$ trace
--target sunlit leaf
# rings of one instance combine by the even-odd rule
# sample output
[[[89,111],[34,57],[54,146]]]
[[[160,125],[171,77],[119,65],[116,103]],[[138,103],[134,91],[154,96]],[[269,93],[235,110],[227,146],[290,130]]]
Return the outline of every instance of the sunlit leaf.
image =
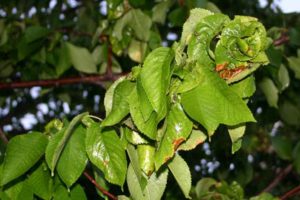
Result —
[[[57,171],[60,177],[65,184],[69,187],[74,184],[81,175],[84,170],[88,160],[86,155],[84,142],[86,129],[81,125],[80,125],[76,127],[74,131],[70,137],[63,150],[57,164]]]
[[[45,155],[46,161],[51,171],[51,174],[54,175],[54,171],[58,161],[65,146],[68,140],[73,132],[76,125],[81,121],[83,117],[87,115],[87,113],[82,113],[73,118],[71,122],[63,129],[54,135],[51,139],[46,149],[46,151]]]
[[[202,125],[207,129],[209,135],[212,135],[216,129],[220,124],[232,125],[236,125],[245,122],[251,122],[255,121],[249,109],[243,100],[222,80],[218,77],[216,73],[211,71],[204,66],[200,66],[199,69],[201,72],[202,80],[200,84],[195,88],[189,91],[182,94],[182,104],[187,114]]]
[[[176,151],[180,144],[186,140],[190,134],[191,133],[193,124],[188,118],[185,114],[180,104],[176,102],[171,108],[169,113],[166,118],[166,122],[167,124],[165,133],[155,155],[155,166],[157,171],[164,163],[165,163],[174,156],[175,151]]]
[[[91,162],[103,172],[107,181],[111,183],[116,184],[122,186],[124,183],[126,177],[127,163],[125,151],[122,146],[121,142],[116,132],[112,129],[104,129],[100,128],[100,124],[94,123],[89,127],[87,129],[87,134],[85,142],[86,147],[86,151]]]

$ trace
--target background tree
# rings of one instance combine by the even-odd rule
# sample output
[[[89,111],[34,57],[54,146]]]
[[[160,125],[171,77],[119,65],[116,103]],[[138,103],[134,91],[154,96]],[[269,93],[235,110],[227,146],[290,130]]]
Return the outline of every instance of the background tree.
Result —
[[[298,154],[300,150],[299,143],[300,106],[299,87],[300,43],[299,14],[283,14],[273,1],[269,0],[267,5],[262,8],[258,1],[234,1],[230,0],[198,1],[161,1],[157,2],[136,0],[120,1],[116,0],[108,1],[33,1],[0,1],[0,78],[0,121],[1,149],[0,160],[3,161],[7,141],[15,136],[35,129],[50,135],[62,126],[59,121],[50,121],[55,118],[69,121],[80,113],[87,111],[92,115],[105,118],[104,95],[109,85],[123,75],[127,74],[132,67],[142,63],[148,54],[161,45],[170,46],[180,38],[183,24],[188,17],[191,9],[199,7],[226,14],[233,18],[234,15],[249,15],[257,17],[267,28],[269,37],[273,38],[273,44],[266,52],[271,63],[255,72],[257,90],[248,103],[258,123],[248,123],[241,149],[232,155],[231,142],[225,127],[219,127],[210,142],[206,142],[191,151],[180,154],[187,162],[191,171],[194,188],[191,194],[196,198],[205,192],[201,184],[212,184],[212,194],[217,195],[223,194],[231,199],[240,197],[232,197],[231,190],[243,191],[238,185],[230,185],[234,180],[243,188],[246,198],[264,192],[269,192],[284,199],[297,194],[300,189],[298,185],[299,179],[300,163]],[[106,182],[100,172],[94,171],[92,165],[87,165],[86,178],[82,177],[70,188],[71,199],[76,197],[83,200],[84,190],[89,199],[121,194],[128,195],[127,185],[122,192],[118,187]],[[15,199],[23,197],[26,187],[39,183],[40,178],[31,178],[30,185],[18,184],[28,177],[43,176],[43,169],[48,168],[42,160],[23,176],[2,188],[2,198]],[[163,197],[165,199],[183,199],[184,195],[180,190],[173,177],[169,176],[169,183]],[[63,184],[51,192],[40,193],[33,191],[35,198],[50,198],[54,193],[54,198],[61,199],[61,195],[65,195],[66,188]],[[100,193],[96,192],[94,185],[101,186]],[[28,140],[28,144],[34,145],[35,140]],[[211,177],[215,179],[201,179],[204,177]],[[218,183],[214,180],[227,182]],[[213,187],[219,184],[223,187]]]

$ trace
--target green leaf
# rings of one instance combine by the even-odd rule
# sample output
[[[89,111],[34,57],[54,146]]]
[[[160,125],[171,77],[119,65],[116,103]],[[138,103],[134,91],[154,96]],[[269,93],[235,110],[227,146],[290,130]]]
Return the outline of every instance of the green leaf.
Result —
[[[131,94],[129,98],[129,104],[130,114],[135,125],[138,129],[140,131],[145,135],[151,139],[155,140],[156,139],[157,129],[157,124],[158,124],[157,120],[157,116],[156,112],[152,112],[147,121],[145,122],[143,117],[142,114],[141,107],[138,96],[136,88],[135,88]]]
[[[91,162],[103,172],[107,181],[111,183],[116,184],[122,186],[124,183],[126,176],[127,164],[126,155],[119,138],[116,132],[112,129],[101,129],[100,124],[94,123],[89,127],[87,129],[87,134],[85,142],[87,154]]]
[[[255,197],[250,198],[250,200],[279,200],[279,198],[273,197],[271,194],[267,193],[263,193]]]
[[[85,134],[86,130],[81,124],[74,129],[73,133],[70,137],[65,146],[58,161],[57,166],[57,171],[59,175],[62,180],[66,185],[68,188],[72,186],[77,180],[81,175],[85,168],[88,160],[87,157],[85,150],[85,146],[83,142],[85,139]]]
[[[154,111],[152,106],[148,98],[144,88],[141,81],[141,76],[138,76],[136,82],[136,86],[138,97],[138,99],[140,107],[141,112],[144,122],[148,121],[149,118]]]
[[[125,77],[121,77],[115,81],[108,89],[105,94],[104,100],[104,104],[106,115],[107,116],[108,116],[112,109],[114,97],[114,91],[115,89],[121,82],[125,81]]]
[[[166,187],[168,175],[168,171],[169,170],[165,169],[159,173],[157,172],[152,174],[150,178],[149,178],[146,186],[144,190],[145,198],[147,200],[160,200],[162,197]]]
[[[37,169],[29,176],[27,183],[34,194],[43,199],[47,199],[47,200],[51,198],[51,194],[52,180],[50,175],[50,171],[49,171],[46,163],[41,163]]]
[[[280,105],[279,109],[279,113],[282,120],[289,125],[290,125],[294,126],[299,127],[300,115],[300,110],[299,105],[296,104],[290,101],[286,100]]]
[[[209,193],[210,193],[210,189],[216,185],[217,183],[218,182],[211,178],[203,178],[197,182],[195,189],[196,194],[197,198],[197,199],[201,199]]]
[[[166,118],[166,122],[164,123],[167,123],[166,131],[159,146],[155,155],[155,165],[157,171],[164,163],[165,163],[170,159],[172,158],[175,152],[181,143],[185,141],[191,133],[193,124],[188,118],[185,114],[180,104],[178,103],[177,103],[173,105],[172,106],[169,113]]]
[[[259,86],[262,91],[266,97],[268,102],[269,106],[273,107],[278,108],[278,104],[279,92],[277,88],[272,80],[268,78],[264,78],[259,84]]]
[[[143,200],[145,199],[142,187],[141,186],[141,179],[140,175],[137,174],[131,163],[130,163],[128,167],[127,174],[127,183],[129,191],[133,200]]]
[[[58,62],[56,66],[56,73],[59,77],[61,75],[70,68],[72,63],[71,62],[70,58],[68,54],[68,49],[66,45],[67,44],[62,44],[62,46],[59,50],[59,55]]]
[[[60,185],[56,187],[54,192],[53,193],[53,200],[71,200],[69,196],[69,192],[68,192],[67,188],[62,185]]]
[[[129,143],[130,141],[130,143],[135,145],[142,144],[147,144],[149,143],[148,140],[147,141],[144,137],[143,138],[141,134],[128,128],[123,128],[125,129],[124,133],[125,131],[125,136]]]
[[[34,41],[45,37],[49,34],[49,30],[46,28],[39,26],[32,26],[28,27],[25,31],[25,32],[24,36],[27,43],[30,43]]]
[[[232,142],[232,153],[234,153],[240,149],[242,141],[242,139],[241,139],[245,132],[246,127],[245,124],[239,124],[239,125],[231,127],[228,127],[228,130],[230,138]]]
[[[73,200],[87,200],[87,198],[84,190],[82,186],[78,184],[76,184],[72,189],[70,193],[70,199]]]
[[[120,122],[129,112],[129,105],[127,99],[128,97],[131,93],[134,88],[134,83],[128,80],[124,80],[124,81],[119,82],[119,84],[114,88],[112,101],[112,105],[111,110],[107,116],[103,121],[101,125],[102,126],[110,126],[115,125],[115,124]]]
[[[205,127],[209,135],[211,136],[219,125],[220,124],[232,125],[236,125],[245,122],[254,122],[255,120],[251,112],[243,100],[228,86],[224,80],[220,79],[216,73],[203,66],[198,66],[200,71],[201,83],[195,88],[182,94],[181,99],[182,104],[185,110],[189,116],[198,122]]]
[[[288,57],[287,60],[288,58],[289,67],[294,71],[295,75],[296,78],[299,79],[300,79],[300,58],[299,56],[297,57]]]
[[[298,174],[300,174],[300,156],[299,158],[300,150],[300,142],[298,142],[295,146],[293,150],[292,157],[293,155],[293,164]]]
[[[181,39],[181,45],[185,45],[189,43],[190,39],[193,34],[197,24],[205,17],[209,15],[212,15],[213,13],[207,10],[199,8],[196,8],[190,11],[190,15],[186,22],[184,23],[183,28]]]
[[[163,1],[155,5],[152,9],[152,21],[157,23],[164,24],[166,19],[167,13],[170,8],[170,7],[173,3],[172,1],[168,0],[164,1]]]
[[[292,143],[290,139],[284,136],[279,135],[271,138],[272,144],[273,147],[280,158],[286,160],[291,160],[292,156]]]
[[[150,176],[154,170],[154,163],[155,147],[149,144],[141,144],[137,146],[137,150],[138,154],[139,162],[140,167],[144,173],[148,176]]]
[[[130,200],[132,199],[124,195],[119,195],[117,196],[118,200]]]
[[[29,170],[43,155],[45,151],[47,144],[47,138],[42,134],[38,132],[34,132],[25,134],[13,137],[10,141],[7,146],[6,155],[4,159],[1,181],[1,186],[19,177]]]
[[[133,199],[142,200],[144,195],[143,193],[143,189],[144,189],[147,183],[147,179],[143,176],[139,163],[139,160],[138,153],[134,146],[129,144],[127,147],[128,156],[129,156],[131,162],[130,163],[127,172],[127,182],[128,188]]]
[[[46,161],[51,171],[52,176],[54,175],[54,171],[58,161],[65,146],[68,140],[73,132],[76,125],[80,122],[83,117],[87,115],[87,113],[82,113],[73,118],[73,119],[68,126],[64,128],[53,136],[50,140],[50,141],[47,147],[45,155]]]
[[[189,151],[195,148],[200,144],[204,143],[207,137],[202,131],[198,130],[192,130],[191,134],[190,135],[186,141],[184,142],[179,146],[178,150]]]
[[[237,94],[242,98],[247,98],[251,97],[254,93],[256,89],[255,80],[254,76],[252,75],[240,81],[230,85],[230,86],[234,91]]]
[[[85,48],[76,46],[70,43],[66,43],[66,47],[68,52],[68,55],[70,59],[72,64],[78,71],[86,73],[97,73],[97,68],[94,60],[91,53]]]
[[[288,71],[286,67],[284,66],[286,65],[281,64],[283,65],[280,65],[278,72],[278,80],[280,84],[280,91],[282,91],[286,89],[290,84],[290,79]]]
[[[0,193],[0,197],[1,199],[6,200],[31,200],[33,199],[33,195],[29,188],[28,187],[26,179],[24,177],[20,177],[18,178],[10,184],[9,183],[6,187],[2,188],[2,190]],[[1,194],[1,193],[2,192],[4,193]],[[25,191],[27,190],[28,192]]]
[[[140,73],[141,78],[141,82],[147,96],[154,110],[158,113],[163,112],[166,108],[166,96],[168,88],[170,81],[170,65],[173,58],[173,53],[171,49],[166,47],[160,47],[151,52],[146,58],[142,69]]]
[[[127,26],[131,27],[134,31],[136,38],[143,41],[148,41],[150,34],[150,30],[152,23],[152,22],[149,16],[145,14],[140,10],[138,9],[130,9],[122,18],[117,21],[114,27],[113,32],[113,36],[114,36],[118,38],[118,40],[122,40],[123,36],[123,31],[126,26]]]
[[[143,61],[146,54],[147,47],[147,43],[138,41],[136,40],[132,40],[129,47],[128,52],[129,57],[134,61],[140,63]]]
[[[146,1],[147,0],[129,0],[130,5],[132,5],[134,7],[139,7],[144,5]]]
[[[189,194],[191,189],[192,180],[191,178],[191,174],[188,166],[184,159],[177,154],[175,156],[168,165],[169,168],[176,180],[181,189],[185,196],[185,198],[191,198]]]

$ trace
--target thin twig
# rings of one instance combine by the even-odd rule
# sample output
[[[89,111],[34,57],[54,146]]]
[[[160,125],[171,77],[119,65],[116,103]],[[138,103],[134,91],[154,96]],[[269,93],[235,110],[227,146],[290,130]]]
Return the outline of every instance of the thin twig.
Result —
[[[279,46],[283,44],[285,44],[289,42],[289,36],[285,33],[283,33],[280,38],[279,38],[276,40],[274,40],[273,45],[275,46]]]
[[[294,188],[286,193],[279,198],[282,200],[287,200],[288,198],[293,196],[299,193],[300,191],[300,186],[298,186]]]
[[[0,137],[4,144],[7,144],[8,143],[8,139],[2,129],[0,127]]]
[[[180,6],[184,6],[185,0],[178,0],[178,2]]]
[[[112,48],[110,44],[111,43],[108,43],[108,47],[107,62],[107,68],[106,75],[110,77],[110,75],[111,77],[113,73],[112,70],[112,55],[113,57],[112,52]]]
[[[98,189],[101,193],[108,197],[112,200],[116,200],[118,199],[117,197],[110,193],[99,185],[98,184],[87,172],[85,172],[83,173],[86,178]]]
[[[109,76],[105,75],[97,75],[78,77],[72,77],[56,79],[41,80],[27,81],[23,81],[6,83],[0,82],[0,90],[7,89],[23,88],[27,88],[37,86],[48,87],[65,85],[77,83],[86,83],[97,84],[109,81],[114,81],[120,77],[126,75],[125,73],[120,73],[116,74],[113,74]]]
[[[269,192],[280,183],[282,179],[283,179],[291,172],[293,168],[292,164],[289,164],[289,165],[280,171],[272,182],[263,190],[262,191],[261,193],[265,192]]]

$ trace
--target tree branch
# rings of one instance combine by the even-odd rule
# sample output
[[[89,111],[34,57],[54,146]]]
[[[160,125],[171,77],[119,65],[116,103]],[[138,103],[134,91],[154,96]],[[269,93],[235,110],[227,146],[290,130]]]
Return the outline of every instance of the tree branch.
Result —
[[[8,139],[2,129],[0,127],[0,137],[4,144],[7,144],[8,143]]]
[[[6,89],[25,88],[37,86],[48,87],[65,85],[77,83],[85,83],[96,84],[103,83],[109,81],[114,81],[120,77],[126,75],[126,73],[121,73],[117,74],[113,74],[109,76],[107,75],[97,75],[78,77],[72,77],[57,79],[40,80],[30,81],[23,81],[7,83],[0,82],[0,90]]]
[[[117,200],[118,198],[112,194],[107,191],[99,185],[98,184],[87,172],[85,172],[83,173],[86,178],[98,189],[101,193],[113,200]]]
[[[289,42],[289,36],[285,33],[283,33],[279,39],[278,37],[278,39],[273,41],[273,45],[275,46],[279,46],[283,44],[285,44]]]
[[[294,188],[286,193],[279,198],[282,200],[287,200],[288,198],[293,196],[299,193],[300,191],[300,186],[298,186]]]
[[[280,183],[282,179],[283,179],[291,172],[293,168],[292,164],[289,164],[289,165],[280,171],[272,182],[263,190],[262,191],[261,193],[265,192],[269,192]]]

